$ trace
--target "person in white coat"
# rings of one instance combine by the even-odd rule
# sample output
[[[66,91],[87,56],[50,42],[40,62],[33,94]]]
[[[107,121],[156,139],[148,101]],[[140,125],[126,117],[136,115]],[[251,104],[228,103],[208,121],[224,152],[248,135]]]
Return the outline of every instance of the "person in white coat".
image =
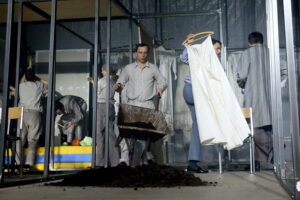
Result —
[[[62,115],[58,123],[59,128],[62,134],[67,136],[67,141],[68,145],[70,145],[74,139],[82,140],[83,136],[84,121],[86,113],[87,108],[87,104],[86,103],[81,97],[69,95],[66,95],[55,101],[55,113],[58,115]]]
[[[114,97],[114,90],[112,89],[113,83],[112,77],[110,77],[110,85],[108,88],[106,85],[107,74],[106,71],[106,65],[103,65],[101,71],[103,77],[98,80],[97,101],[97,120],[96,125],[97,123],[96,140],[97,147],[96,154],[96,166],[104,167],[106,163],[105,156],[105,129],[108,128],[109,137],[108,142],[109,140],[109,155],[108,159],[109,161],[109,165],[113,167],[117,166],[119,162],[119,149],[115,145],[117,137],[114,131],[115,110],[114,105],[115,102]],[[105,110],[106,106],[106,90],[108,89],[110,90],[109,103],[109,111],[110,109],[109,118],[109,123],[107,128],[105,124],[106,116]]]
[[[249,48],[245,50],[241,56],[237,70],[238,74],[238,83],[240,87],[244,89],[244,98],[243,107],[252,107],[253,111],[253,119],[254,133],[255,150],[256,170],[259,170],[260,166],[260,162],[267,163],[272,160],[272,156],[273,144],[271,108],[270,85],[270,67],[267,47],[263,45],[263,35],[259,32],[253,32],[249,34],[248,39]],[[287,78],[287,69],[281,66],[281,73],[282,83],[284,84]]]
[[[42,95],[47,91],[47,82],[42,80],[35,76],[34,70],[32,68],[28,68],[25,72],[25,76],[24,81],[19,86],[19,105],[24,108],[23,121],[23,128],[21,133],[19,133],[21,138],[22,145],[18,145],[20,141],[17,141],[17,153],[16,162],[20,163],[19,156],[22,150],[19,148],[24,146],[27,141],[28,143],[28,149],[27,158],[25,164],[29,165],[30,169],[34,170],[35,158],[36,150],[38,146],[38,142],[42,132],[42,128],[41,111],[42,113],[41,99]]]

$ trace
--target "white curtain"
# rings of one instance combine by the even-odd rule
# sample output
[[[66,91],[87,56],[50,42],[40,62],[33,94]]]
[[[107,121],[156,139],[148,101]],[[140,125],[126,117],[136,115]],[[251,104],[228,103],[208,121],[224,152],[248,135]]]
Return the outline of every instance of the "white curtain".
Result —
[[[232,88],[234,93],[236,96],[238,101],[241,106],[243,105],[244,97],[243,92],[242,94],[242,89],[238,86],[237,81],[237,72],[238,64],[241,54],[241,52],[235,52],[237,53],[233,53],[229,54],[227,61],[227,67],[228,65],[227,72],[227,76],[230,84]]]
[[[176,59],[175,50],[167,50],[162,46],[161,46],[156,49],[157,64],[162,75],[166,78],[168,86],[161,98],[159,106],[159,110],[163,112],[166,120],[171,131],[172,129],[173,131],[173,118],[174,114],[173,109],[173,79],[175,80],[177,79],[176,68]]]

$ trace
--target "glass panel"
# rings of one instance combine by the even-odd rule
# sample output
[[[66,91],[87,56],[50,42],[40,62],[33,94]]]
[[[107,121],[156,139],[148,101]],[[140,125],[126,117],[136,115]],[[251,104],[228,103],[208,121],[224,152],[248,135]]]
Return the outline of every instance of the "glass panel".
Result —
[[[288,83],[288,70],[287,59],[288,53],[294,54],[297,60],[298,54],[297,48],[291,50],[286,48],[286,34],[289,34],[284,31],[279,31],[280,56],[280,63],[281,81],[282,109],[283,131],[283,148],[279,147],[278,152],[280,156],[278,161],[280,162],[280,171],[281,179],[285,185],[291,193],[295,193],[295,173],[296,171],[295,166],[295,162],[294,158],[295,158],[293,147],[293,143],[298,141],[293,141],[293,135],[292,130],[293,132],[291,121],[291,108],[289,88],[290,86]],[[283,30],[285,29],[283,0],[278,0],[278,10],[279,30]],[[296,40],[298,36],[294,35]]]
[[[87,44],[81,46],[79,45],[82,41],[69,32],[61,28],[57,28],[57,38],[56,61],[55,65],[56,69],[54,76],[55,86],[54,88],[55,92],[54,102],[61,102],[61,113],[55,113],[53,124],[54,129],[52,134],[51,143],[52,148],[50,158],[50,170],[60,170],[85,168],[91,166],[91,143],[86,146],[79,147],[80,141],[87,137],[91,137],[91,122],[90,118],[91,94],[91,85],[87,79],[92,73],[92,61],[91,50]],[[43,46],[41,41],[32,40],[29,44],[34,48],[32,53],[34,54],[37,74],[43,79],[48,79],[49,57],[49,50],[45,50],[46,42]],[[46,24],[35,24],[30,26],[31,33],[36,34],[41,30],[46,29]],[[88,30],[94,28],[92,23],[80,23],[77,25]],[[44,111],[43,114],[43,119],[46,119],[46,112],[47,99],[45,98],[43,102]],[[39,38],[48,41],[49,33],[48,31],[45,37]],[[73,23],[66,23],[65,26],[69,26]],[[73,123],[70,127],[66,127],[69,123]],[[66,42],[60,42],[63,40],[69,40]],[[44,133],[45,131],[45,123],[44,125]]]

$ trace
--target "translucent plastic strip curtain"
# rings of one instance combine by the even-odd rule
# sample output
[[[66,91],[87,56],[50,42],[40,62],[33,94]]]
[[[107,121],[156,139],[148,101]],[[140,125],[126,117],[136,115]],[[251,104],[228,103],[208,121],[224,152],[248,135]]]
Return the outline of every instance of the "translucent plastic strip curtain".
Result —
[[[299,130],[299,124],[298,103],[298,99],[297,82],[295,62],[295,53],[294,45],[293,24],[292,11],[291,0],[283,0],[284,6],[284,15],[285,29],[286,41],[287,57],[288,75],[290,102],[290,115],[291,113],[290,119],[292,135],[293,147],[293,161],[294,167],[295,189],[295,199],[300,200],[300,180],[299,182],[300,176],[300,148],[299,141],[300,143]],[[298,191],[297,189],[297,185],[299,185]]]
[[[275,170],[276,174],[282,177],[282,170],[284,170],[284,165],[283,152],[284,146],[283,141],[283,130],[282,109],[281,88],[280,83],[281,79],[280,78],[280,60],[279,45],[278,22],[278,13],[277,0],[266,0],[267,26],[267,33],[269,53],[270,67],[271,96],[272,114],[272,121],[273,135],[274,147],[273,145],[274,153],[274,160]]]
[[[3,73],[3,98],[1,120],[2,127],[1,125],[0,140],[0,183],[4,182],[3,175],[4,171],[3,170],[3,166],[5,158],[5,143],[6,139],[5,134],[7,131],[7,127],[8,105],[8,82],[10,61],[11,43],[12,38],[11,37],[13,19],[14,7],[14,0],[8,0],[7,5],[7,16],[6,27],[5,48],[4,66]]]
[[[21,42],[22,32],[23,14],[23,2],[24,1],[20,0],[19,4],[18,19],[18,25],[17,42],[17,47],[16,64],[15,81],[15,91],[14,106],[17,106],[18,104],[19,86],[19,82],[20,66],[21,48]]]
[[[93,104],[92,117],[92,136],[93,140],[92,147],[92,168],[95,168],[96,164],[96,132],[97,112],[97,99],[98,75],[97,77],[98,71],[98,56],[99,44],[98,46],[99,40],[99,0],[95,0],[95,16],[94,45],[94,57],[93,76],[94,83],[93,85],[92,104]]]
[[[51,5],[51,11],[50,32],[49,54],[48,80],[48,85],[47,106],[46,123],[45,144],[45,152],[44,157],[45,155],[44,164],[44,170],[43,177],[48,179],[49,175],[50,145],[51,138],[54,128],[53,120],[54,110],[53,106],[54,102],[53,100],[54,94],[54,85],[55,79],[54,81],[55,69],[55,56],[56,48],[55,44],[56,38],[56,20],[57,8],[57,4],[56,0],[52,0]]]
[[[16,60],[16,64],[15,69],[16,67],[15,74],[15,82],[14,86],[15,88],[14,97],[14,101],[13,105],[16,107],[18,106],[19,94],[19,88],[20,72],[21,64],[20,66],[21,50],[22,38],[23,20],[23,1],[21,0],[19,0],[18,20],[17,39],[17,47]],[[23,174],[22,165],[21,166],[20,171],[20,176],[24,175]],[[11,162],[15,162],[15,158],[12,158]],[[23,153],[21,153],[21,157],[23,157]]]
[[[272,114],[273,141],[274,147],[273,145],[274,153],[274,165],[276,174],[281,178],[283,177],[284,173],[284,160],[283,153],[284,146],[283,129],[282,110],[282,106],[280,80],[280,60],[279,47],[278,24],[278,11],[277,0],[267,0],[266,4],[267,20],[267,26],[268,42],[270,65],[271,96]]]
[[[273,0],[268,0],[266,8],[267,8],[267,24],[268,44],[270,56],[271,89],[271,94],[272,116],[272,122],[274,142],[274,152],[275,158],[274,162],[276,167],[275,170],[278,175],[282,176],[282,171],[284,167],[283,149],[284,149],[283,139],[282,108],[281,91],[280,80],[281,82],[280,75],[280,60],[279,45],[278,22],[278,12],[277,1]]]
[[[227,61],[226,63],[227,58],[226,45],[224,39],[223,22],[223,9],[222,11],[223,3],[222,5],[223,1],[221,0],[219,0],[219,6],[218,13],[219,21],[220,41],[222,42],[221,57],[221,62],[226,74],[227,74]],[[219,172],[221,175],[223,170],[222,167],[222,155],[221,151],[224,151],[224,148],[220,145],[219,144],[219,149],[218,153],[219,159]]]
[[[130,0],[130,16],[128,21],[129,25],[128,23],[129,27],[129,62],[132,63],[133,61],[133,27],[132,14],[131,16],[132,12],[133,8],[132,9],[133,4],[133,0]]]
[[[219,7],[218,11],[219,21],[220,40],[222,42],[221,57],[221,62],[223,67],[224,67],[226,73],[227,71],[227,64],[226,59],[227,61],[226,54],[227,56],[226,47],[227,43],[226,45],[224,39],[223,22],[223,9],[222,11],[223,4],[223,0],[219,0]]]
[[[107,0],[107,41],[106,64],[107,77],[110,77],[110,64],[111,38],[111,0]],[[105,158],[106,164],[105,162],[105,167],[108,167],[109,163],[108,157],[109,153],[109,129],[107,128],[105,130]],[[110,113],[109,107],[109,103],[110,91],[108,88],[106,91],[106,97],[105,122],[105,127],[110,127],[109,126],[109,111]],[[107,78],[106,81],[106,85],[109,86],[110,84],[110,78]]]

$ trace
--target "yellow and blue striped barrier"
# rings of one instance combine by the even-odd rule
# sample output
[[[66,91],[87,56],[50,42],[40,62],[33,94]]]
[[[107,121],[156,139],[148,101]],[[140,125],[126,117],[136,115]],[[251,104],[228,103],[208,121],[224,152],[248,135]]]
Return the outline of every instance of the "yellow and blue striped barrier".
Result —
[[[54,171],[59,170],[66,170],[79,169],[84,168],[91,167],[92,155],[92,146],[55,146],[57,147],[53,147],[50,154],[50,158],[49,169]],[[37,150],[35,162],[35,167],[39,170],[43,170],[44,168],[44,160],[45,148],[41,147],[37,149]],[[11,159],[11,150],[8,157],[6,155],[6,163],[10,163]],[[24,154],[26,160],[27,151],[27,149],[26,148]]]

